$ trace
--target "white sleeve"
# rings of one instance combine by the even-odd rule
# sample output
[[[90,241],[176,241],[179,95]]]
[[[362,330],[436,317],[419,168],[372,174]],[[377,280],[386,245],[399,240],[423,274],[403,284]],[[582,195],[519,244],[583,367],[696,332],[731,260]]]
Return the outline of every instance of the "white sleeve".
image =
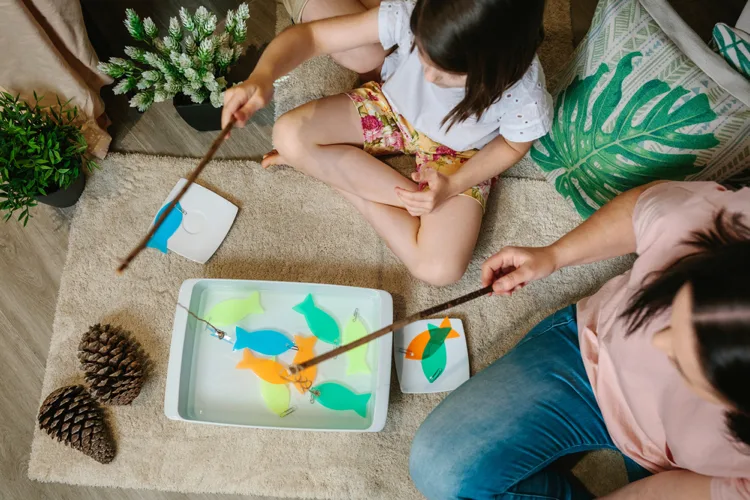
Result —
[[[545,77],[539,61],[537,57],[522,79],[506,91],[501,100],[497,103],[499,118],[499,133],[509,140],[515,142],[527,142],[535,140],[547,134],[550,130],[553,118],[553,101],[545,86]]]
[[[384,0],[380,3],[378,18],[378,26],[380,43],[386,50],[405,42],[411,43],[410,18],[414,5],[415,0]]]

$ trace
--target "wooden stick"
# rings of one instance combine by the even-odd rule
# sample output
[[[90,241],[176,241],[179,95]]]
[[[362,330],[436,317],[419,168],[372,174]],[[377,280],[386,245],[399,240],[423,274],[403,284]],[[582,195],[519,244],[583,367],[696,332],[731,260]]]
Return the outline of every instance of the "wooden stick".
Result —
[[[190,173],[185,184],[181,190],[173,200],[169,204],[144,237],[138,244],[121,263],[117,270],[117,274],[120,275],[124,272],[135,257],[146,248],[148,243],[158,229],[180,200],[211,160],[235,124],[236,120],[233,115],[227,124],[221,131],[199,163],[197,167]]]
[[[482,296],[489,295],[492,291],[492,284],[478,290],[424,310],[413,314],[352,342],[338,347],[328,352],[296,365],[290,367],[289,372],[294,375],[304,370],[342,354],[372,341],[393,331],[400,329],[413,322],[425,319],[438,313],[475,299]]]

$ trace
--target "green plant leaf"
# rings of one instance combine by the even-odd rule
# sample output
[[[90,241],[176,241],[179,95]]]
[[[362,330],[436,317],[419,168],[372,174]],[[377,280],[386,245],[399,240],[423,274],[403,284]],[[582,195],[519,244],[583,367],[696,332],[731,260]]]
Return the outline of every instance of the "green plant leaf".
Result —
[[[710,149],[720,143],[713,134],[693,134],[683,132],[684,127],[709,122],[717,118],[704,93],[676,103],[690,92],[680,86],[671,89],[667,83],[659,80],[651,80],[642,85],[614,117],[615,110],[621,105],[623,81],[633,72],[633,58],[641,56],[641,52],[633,52],[624,56],[619,62],[613,75],[594,99],[594,94],[603,77],[609,73],[608,65],[602,64],[595,73],[581,80],[577,76],[558,97],[555,107],[555,119],[550,133],[538,141],[541,147],[533,146],[530,157],[545,171],[555,173],[555,187],[565,197],[571,199],[581,216],[587,217],[618,194],[634,187],[659,179],[681,180],[700,171],[705,166],[696,164],[698,150]]]

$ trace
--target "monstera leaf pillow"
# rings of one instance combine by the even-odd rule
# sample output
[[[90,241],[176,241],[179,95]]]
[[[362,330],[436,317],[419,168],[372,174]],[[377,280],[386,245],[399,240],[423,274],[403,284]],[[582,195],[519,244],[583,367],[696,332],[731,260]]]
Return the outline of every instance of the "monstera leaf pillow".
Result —
[[[622,191],[659,179],[682,180],[727,179],[750,167],[750,83],[730,67],[691,31],[664,0],[600,0],[589,32],[576,51],[557,90],[552,130],[532,147],[530,157],[563,196],[571,201],[584,219]]]

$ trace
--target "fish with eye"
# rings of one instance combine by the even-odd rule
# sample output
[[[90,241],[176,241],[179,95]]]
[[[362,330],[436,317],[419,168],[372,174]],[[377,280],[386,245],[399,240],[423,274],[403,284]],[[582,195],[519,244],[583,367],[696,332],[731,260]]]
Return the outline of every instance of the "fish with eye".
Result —
[[[325,407],[332,410],[341,411],[352,410],[365,419],[367,413],[367,406],[371,397],[371,393],[359,394],[355,393],[343,385],[333,382],[326,382],[310,388],[310,392],[313,400]]]
[[[235,328],[236,340],[233,349],[234,351],[246,348],[261,354],[271,356],[277,356],[291,349],[297,350],[297,346],[287,337],[282,333],[276,330],[266,329],[262,330],[248,331],[238,326]]]

